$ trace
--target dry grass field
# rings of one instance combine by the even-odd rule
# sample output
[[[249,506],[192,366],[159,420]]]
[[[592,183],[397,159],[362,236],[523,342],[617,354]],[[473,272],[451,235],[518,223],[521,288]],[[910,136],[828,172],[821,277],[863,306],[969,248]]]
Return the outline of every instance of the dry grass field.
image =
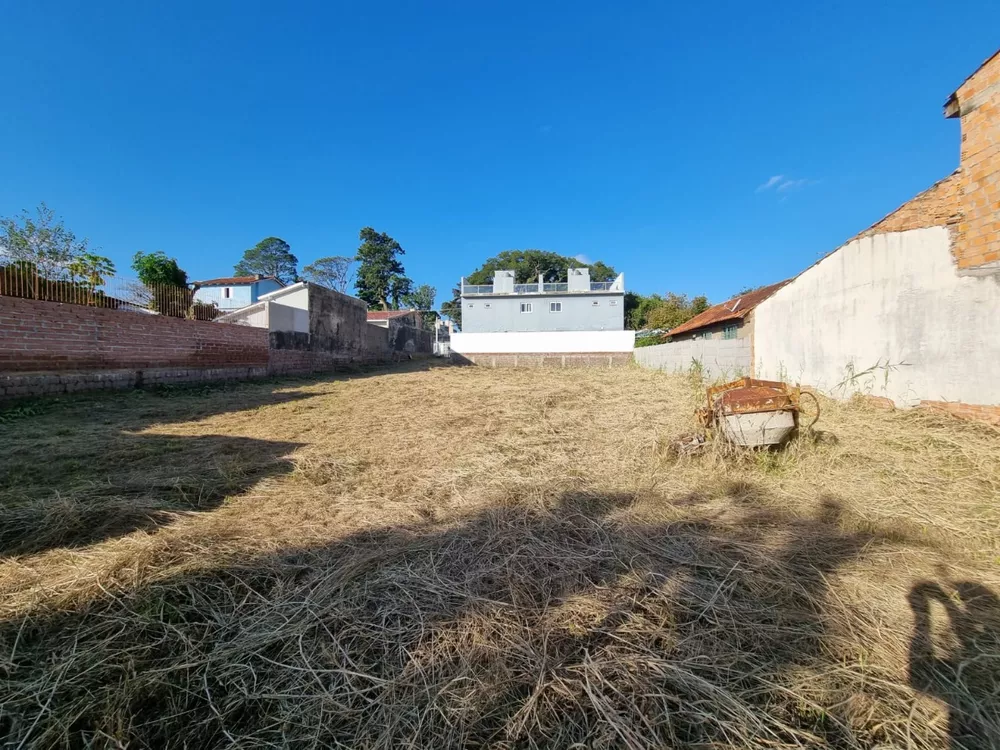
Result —
[[[688,379],[634,369],[535,371],[417,365],[322,379],[80,397],[21,408],[0,419],[0,747],[576,748],[1000,748],[1000,432],[928,411],[883,413],[855,403],[824,402],[819,431],[799,438],[782,453],[674,455],[670,439],[691,429],[698,391]]]

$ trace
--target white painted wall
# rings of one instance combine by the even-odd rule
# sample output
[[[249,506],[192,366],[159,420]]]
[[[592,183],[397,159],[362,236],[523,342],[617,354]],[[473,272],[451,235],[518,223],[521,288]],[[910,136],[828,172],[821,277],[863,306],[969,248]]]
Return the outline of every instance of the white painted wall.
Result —
[[[220,323],[242,325],[251,327],[268,328],[268,311],[266,302],[260,302],[242,308],[236,311],[222,315],[215,320]]]
[[[839,397],[859,392],[888,397],[901,406],[917,405],[921,399],[992,405],[1000,404],[1000,277],[958,276],[951,251],[949,231],[941,227],[870,236],[847,244],[805,272],[755,309],[754,354],[756,376],[802,382]],[[854,372],[854,382],[844,382]]]
[[[554,353],[631,352],[634,347],[635,331],[555,331],[470,333],[453,333],[451,337],[451,351],[461,354],[503,353]]]
[[[267,302],[269,311],[268,326],[270,331],[291,331],[309,333],[309,294],[307,285],[301,282],[262,296],[261,299]]]
[[[308,288],[305,284],[299,283],[262,296],[259,302],[234,312],[219,317],[217,322],[245,325],[253,327],[267,328],[271,331],[291,331],[309,333],[309,305]]]

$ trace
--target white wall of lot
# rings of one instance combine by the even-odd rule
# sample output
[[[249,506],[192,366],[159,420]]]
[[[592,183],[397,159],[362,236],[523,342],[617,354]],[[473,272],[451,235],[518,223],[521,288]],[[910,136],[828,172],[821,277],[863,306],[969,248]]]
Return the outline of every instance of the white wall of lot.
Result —
[[[273,292],[260,298],[268,302],[269,316],[269,331],[291,331],[309,333],[309,292],[306,284],[296,284],[286,289]]]
[[[453,333],[451,337],[451,351],[461,354],[504,353],[589,353],[629,352],[634,349],[635,331],[618,330],[614,331],[567,331],[557,332],[547,331],[479,333]]]
[[[751,374],[751,343],[749,337],[731,339],[709,339],[687,340],[651,346],[635,348],[634,360],[642,367],[674,373],[689,372],[697,361],[705,378],[728,380]]]
[[[309,304],[308,287],[304,284],[298,284],[262,296],[259,302],[223,316],[218,322],[266,328],[272,331],[282,331],[309,332]]]
[[[815,387],[837,397],[859,392],[888,397],[901,406],[917,405],[921,400],[950,401],[989,405],[1000,404],[1000,378],[996,376],[1000,355],[1000,276],[958,276],[948,228],[936,227],[870,236],[850,242],[812,267],[755,308],[754,336],[755,373],[758,377],[791,380]]]

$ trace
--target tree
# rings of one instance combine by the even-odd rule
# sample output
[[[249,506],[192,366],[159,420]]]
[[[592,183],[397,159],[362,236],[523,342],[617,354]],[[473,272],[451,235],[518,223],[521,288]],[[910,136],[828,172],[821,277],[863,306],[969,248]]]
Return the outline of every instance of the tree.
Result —
[[[434,310],[434,306],[436,294],[436,289],[432,286],[428,284],[422,284],[405,297],[403,301],[409,307],[421,311],[421,318],[424,327],[428,330],[433,330],[434,324],[438,317],[438,313]]]
[[[612,281],[618,276],[615,269],[600,261],[590,264],[582,264],[574,258],[547,251],[529,249],[504,251],[486,261],[477,269],[465,277],[465,283],[475,285],[488,284],[492,282],[494,272],[498,270],[513,270],[515,274],[515,283],[535,283],[541,273],[546,282],[557,283],[566,282],[568,278],[568,269],[585,267],[590,270],[591,281]],[[442,311],[461,326],[461,314],[460,289],[455,287],[451,301],[442,304]]]
[[[0,253],[7,264],[21,263],[22,268],[31,263],[40,276],[49,279],[65,278],[68,274],[68,267],[76,259],[88,254],[88,239],[78,240],[73,232],[65,228],[63,221],[56,218],[55,214],[43,201],[36,210],[36,219],[25,209],[18,218],[0,218]]]
[[[140,251],[135,253],[131,266],[138,276],[141,282],[148,286],[164,286],[187,287],[187,273],[178,266],[176,259],[168,257],[163,251],[158,251],[147,253]]]
[[[361,241],[356,258],[359,264],[357,271],[355,284],[359,297],[371,307],[377,307],[383,310],[398,309],[403,299],[410,294],[412,285],[399,258],[405,252],[398,242],[385,233],[376,232],[372,227],[365,227],[358,233]]]
[[[260,241],[253,247],[246,250],[240,262],[234,267],[234,271],[237,275],[246,276],[254,275],[271,276],[278,279],[284,283],[290,283],[295,281],[297,277],[297,258],[291,253],[289,244],[280,238],[274,237],[269,237]]]
[[[433,311],[436,294],[436,289],[428,284],[422,284],[415,289],[404,298],[405,305],[421,311]]]
[[[625,300],[626,322],[628,327],[635,330],[652,329],[669,330],[689,320],[709,307],[706,296],[699,296],[690,300],[683,294],[668,293],[664,296],[655,293],[647,296],[628,293]]]
[[[342,293],[346,293],[353,274],[351,266],[355,259],[343,256],[328,256],[320,258],[303,268],[302,276],[306,280],[329,288]]]
[[[163,315],[201,319],[212,319],[219,312],[212,313],[202,308],[211,307],[194,301],[194,294],[197,290],[197,285],[192,289],[188,288],[187,273],[177,265],[176,259],[169,257],[162,251],[147,253],[140,251],[133,256],[132,268],[137,274],[142,283],[141,288],[134,288],[132,292],[137,304],[141,304]]]
[[[109,258],[92,253],[86,252],[73,259],[66,267],[72,281],[81,280],[85,286],[92,291],[97,287],[105,283],[105,277],[114,275],[116,270],[114,264]]]

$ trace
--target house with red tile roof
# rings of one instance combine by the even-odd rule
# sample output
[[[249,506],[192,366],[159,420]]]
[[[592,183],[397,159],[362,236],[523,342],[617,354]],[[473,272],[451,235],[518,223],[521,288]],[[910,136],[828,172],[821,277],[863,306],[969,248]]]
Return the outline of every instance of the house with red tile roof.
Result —
[[[699,339],[733,339],[742,338],[749,335],[754,309],[765,300],[791,281],[791,279],[754,289],[711,307],[668,332],[671,341]]]

